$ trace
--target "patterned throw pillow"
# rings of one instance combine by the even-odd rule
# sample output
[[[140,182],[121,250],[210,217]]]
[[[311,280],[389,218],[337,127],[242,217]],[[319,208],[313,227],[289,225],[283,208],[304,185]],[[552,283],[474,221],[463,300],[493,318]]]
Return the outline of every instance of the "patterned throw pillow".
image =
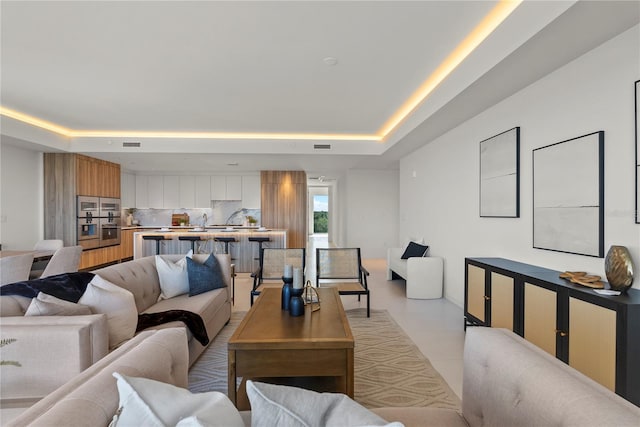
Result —
[[[202,265],[190,258],[186,258],[189,283],[189,296],[194,296],[215,289],[226,287],[220,264],[214,254],[211,254]]]

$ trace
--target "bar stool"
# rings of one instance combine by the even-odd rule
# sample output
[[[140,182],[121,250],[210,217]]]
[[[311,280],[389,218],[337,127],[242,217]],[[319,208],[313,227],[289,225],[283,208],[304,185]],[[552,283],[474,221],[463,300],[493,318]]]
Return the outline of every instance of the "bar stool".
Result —
[[[194,254],[196,253],[195,247],[195,243],[203,240],[198,236],[180,236],[177,238],[181,241],[190,241],[191,243],[191,249]]]
[[[170,238],[165,238],[165,236],[161,235],[146,235],[142,237],[144,238],[142,239],[150,241],[155,239],[156,243],[156,255],[160,255],[160,242],[164,240],[173,240]]]
[[[254,260],[259,260],[260,253],[262,252],[262,247],[263,243],[270,242],[270,237],[263,236],[255,237],[254,238],[253,236],[248,238],[248,241],[253,242],[257,242],[258,244],[258,257],[254,258]]]
[[[224,253],[229,255],[229,244],[237,242],[235,238],[236,237],[229,237],[218,236],[214,237],[214,242],[223,242],[225,245],[225,249]],[[232,260],[236,258],[231,258]]]

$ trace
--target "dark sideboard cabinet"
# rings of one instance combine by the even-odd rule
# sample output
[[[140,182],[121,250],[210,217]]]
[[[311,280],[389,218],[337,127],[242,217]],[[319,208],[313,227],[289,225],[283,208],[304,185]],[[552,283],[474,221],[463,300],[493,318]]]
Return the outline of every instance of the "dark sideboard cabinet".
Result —
[[[465,258],[465,326],[483,326],[505,328],[513,331],[636,405],[640,406],[640,291],[633,289],[619,296],[606,296],[597,294],[593,289],[573,284],[558,277],[561,272],[501,258]]]

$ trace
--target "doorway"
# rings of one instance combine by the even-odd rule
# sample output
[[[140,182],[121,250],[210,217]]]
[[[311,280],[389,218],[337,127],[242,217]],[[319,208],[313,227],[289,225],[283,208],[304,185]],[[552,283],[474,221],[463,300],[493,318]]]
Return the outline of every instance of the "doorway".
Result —
[[[328,212],[329,212],[328,205],[329,201],[327,196],[329,195],[317,194],[313,196],[313,229],[312,234],[328,234],[329,217]]]
[[[331,227],[330,223],[331,219],[329,205],[329,190],[327,186],[314,186],[308,188],[308,200],[309,204],[308,209],[308,231],[309,235],[323,235],[327,236]]]

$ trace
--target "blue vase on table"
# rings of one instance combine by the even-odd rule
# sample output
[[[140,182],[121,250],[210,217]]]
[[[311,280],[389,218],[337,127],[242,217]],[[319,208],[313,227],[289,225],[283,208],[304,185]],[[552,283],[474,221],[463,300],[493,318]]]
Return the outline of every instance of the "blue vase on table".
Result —
[[[290,304],[291,295],[293,279],[292,277],[282,277],[284,284],[282,290],[282,295],[281,306],[282,310],[289,310]]]

